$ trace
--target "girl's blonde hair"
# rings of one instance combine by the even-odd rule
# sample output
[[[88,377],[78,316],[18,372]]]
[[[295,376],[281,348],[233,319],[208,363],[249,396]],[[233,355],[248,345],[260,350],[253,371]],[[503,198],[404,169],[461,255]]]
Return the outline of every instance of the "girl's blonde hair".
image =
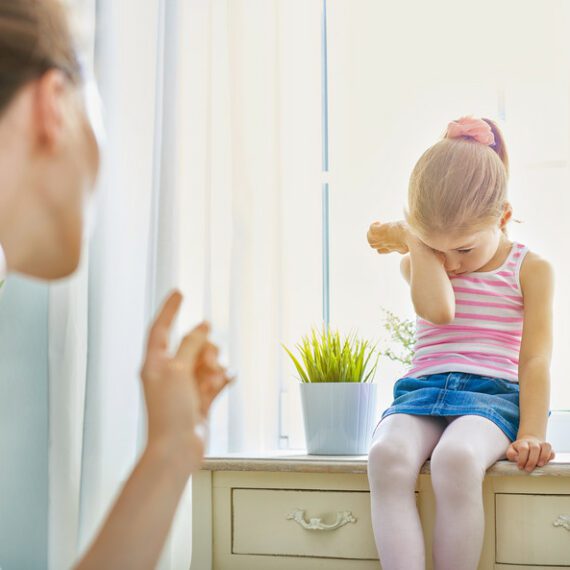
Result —
[[[508,157],[503,135],[493,120],[482,118],[491,127],[495,141],[493,145],[485,145],[469,137],[451,138],[444,138],[425,151],[416,164],[410,178],[408,196],[408,207],[404,212],[407,223],[413,229],[424,235],[430,233],[465,233],[482,229],[497,222],[503,213],[507,198],[507,185],[509,172]],[[506,235],[506,226],[501,229]]]

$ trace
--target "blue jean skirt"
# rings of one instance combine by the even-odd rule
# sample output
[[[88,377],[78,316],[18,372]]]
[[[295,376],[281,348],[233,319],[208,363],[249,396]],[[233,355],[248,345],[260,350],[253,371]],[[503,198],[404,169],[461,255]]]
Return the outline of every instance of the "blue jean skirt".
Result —
[[[446,372],[417,377],[404,377],[396,381],[393,390],[394,401],[382,414],[380,421],[385,417],[394,413],[403,413],[415,415],[444,416],[479,415],[487,418],[495,423],[507,436],[511,442],[515,441],[519,426],[519,383],[503,379],[462,372]]]

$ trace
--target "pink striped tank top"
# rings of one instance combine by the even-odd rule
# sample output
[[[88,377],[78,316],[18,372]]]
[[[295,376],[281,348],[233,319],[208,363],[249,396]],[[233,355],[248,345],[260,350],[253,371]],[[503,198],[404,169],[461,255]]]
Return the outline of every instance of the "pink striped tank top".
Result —
[[[450,324],[436,325],[419,317],[416,318],[416,339],[412,364],[404,377],[415,377],[453,371],[479,374],[518,382],[518,365],[523,323],[523,300],[519,277],[521,265],[528,250],[527,246],[514,242],[509,255],[501,267],[489,272],[475,272],[452,276],[451,281],[456,300],[455,318]]]

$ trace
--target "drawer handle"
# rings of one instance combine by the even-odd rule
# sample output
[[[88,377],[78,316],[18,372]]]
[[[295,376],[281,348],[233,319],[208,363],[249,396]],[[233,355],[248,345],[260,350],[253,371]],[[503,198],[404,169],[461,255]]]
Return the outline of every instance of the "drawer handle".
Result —
[[[570,531],[570,515],[559,515],[557,519],[553,522],[553,526],[557,527],[561,526],[567,530]]]
[[[352,515],[351,511],[347,511],[337,512],[337,517],[335,522],[331,524],[327,524],[323,523],[321,518],[311,518],[308,523],[305,519],[305,511],[298,509],[286,516],[287,520],[293,520],[307,530],[313,530],[330,531],[335,530],[349,523],[356,523],[357,519]]]

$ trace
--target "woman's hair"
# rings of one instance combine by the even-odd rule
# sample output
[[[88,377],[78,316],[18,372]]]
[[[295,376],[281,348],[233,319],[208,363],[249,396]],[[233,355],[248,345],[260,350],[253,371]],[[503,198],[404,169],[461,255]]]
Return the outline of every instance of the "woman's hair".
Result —
[[[495,142],[491,145],[483,144],[467,136],[456,138],[444,138],[425,151],[416,164],[410,178],[408,196],[408,207],[405,211],[406,220],[410,227],[423,234],[448,232],[455,233],[464,233],[481,229],[497,222],[503,213],[503,208],[507,199],[507,184],[509,172],[508,157],[503,135],[493,120],[483,119],[491,128]]]
[[[79,82],[81,73],[69,26],[64,9],[58,0],[0,0],[0,114],[4,111],[16,93],[25,83],[38,77],[50,69],[56,68],[64,72],[71,81]]]

